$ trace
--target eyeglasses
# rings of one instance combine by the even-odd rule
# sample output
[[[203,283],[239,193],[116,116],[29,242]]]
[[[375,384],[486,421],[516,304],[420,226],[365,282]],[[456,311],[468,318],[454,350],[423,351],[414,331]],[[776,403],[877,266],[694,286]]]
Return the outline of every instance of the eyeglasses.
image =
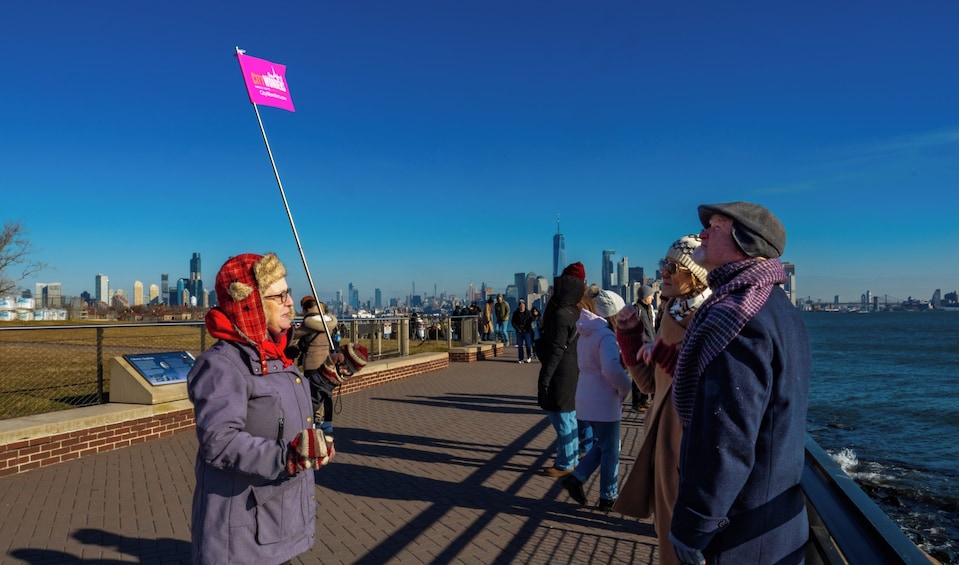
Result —
[[[292,293],[292,289],[288,287],[288,288],[280,293],[275,295],[263,296],[264,301],[265,299],[273,300],[280,304],[284,304],[287,300],[291,298]]]
[[[660,261],[659,265],[661,273],[665,274],[674,275],[678,272],[684,272],[689,271],[689,269],[671,260],[664,260],[666,259]]]

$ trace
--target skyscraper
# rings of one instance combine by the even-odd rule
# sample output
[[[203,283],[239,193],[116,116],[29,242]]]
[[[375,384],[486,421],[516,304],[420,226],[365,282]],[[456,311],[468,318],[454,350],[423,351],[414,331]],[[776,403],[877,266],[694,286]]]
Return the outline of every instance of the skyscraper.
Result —
[[[203,294],[203,287],[201,271],[201,261],[199,252],[194,252],[190,261],[190,275],[188,289],[192,297],[196,298],[198,306],[206,306],[201,303]]]
[[[144,304],[143,284],[140,280],[135,280],[133,287],[133,306],[139,306]]]
[[[375,287],[374,294],[374,306],[377,310],[382,308],[382,296],[381,289]]]
[[[624,299],[624,300],[628,298],[627,290],[629,283],[628,273],[629,269],[628,264],[628,257],[624,256],[617,264],[617,291]]]
[[[566,265],[565,246],[565,240],[563,235],[560,230],[560,220],[558,214],[557,219],[557,232],[553,238],[553,277],[554,279],[559,276]]]
[[[161,274],[161,280],[160,297],[164,303],[172,305],[172,301],[170,299],[169,275],[164,273],[165,274]]]
[[[156,304],[159,300],[159,287],[155,284],[151,284],[149,287],[149,304]]]
[[[790,301],[794,306],[799,306],[796,285],[796,278],[795,265],[785,261],[782,265],[787,277],[787,281],[782,287],[789,297]]]
[[[109,285],[109,279],[106,275],[98,274],[95,278],[95,299],[98,301],[106,302],[110,300]]]
[[[614,277],[615,273],[613,267],[612,257],[616,250],[603,250],[602,255],[602,263],[601,284],[601,288],[605,290],[615,290],[614,286],[615,284]]]
[[[62,306],[61,283],[36,283],[35,304],[37,308],[59,308]]]

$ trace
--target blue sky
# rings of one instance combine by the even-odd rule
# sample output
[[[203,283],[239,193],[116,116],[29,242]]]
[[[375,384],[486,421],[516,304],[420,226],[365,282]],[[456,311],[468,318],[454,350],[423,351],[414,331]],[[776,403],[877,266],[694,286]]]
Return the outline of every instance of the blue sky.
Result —
[[[290,286],[307,294],[306,276],[233,51],[237,45],[253,56],[285,64],[296,112],[259,108],[314,281],[321,297],[355,285],[364,301],[379,287],[386,297],[437,291],[463,296],[470,283],[503,289],[517,272],[551,273],[551,246],[559,215],[570,261],[583,261],[590,282],[598,282],[603,248],[649,271],[677,236],[698,231],[697,204],[744,200],[765,204],[787,227],[786,261],[796,263],[798,294],[824,300],[857,300],[862,293],[928,299],[937,287],[946,292],[959,288],[958,243],[955,190],[959,183],[959,4],[952,2],[590,2],[301,2],[265,10],[263,2],[58,2],[6,4],[0,46],[4,55],[1,220],[20,220],[29,231],[38,258],[51,267],[24,283],[62,282],[65,295],[93,292],[95,275],[105,273],[117,289],[187,276],[191,253],[200,251],[209,287],[221,262],[238,253],[276,251],[288,265]]]

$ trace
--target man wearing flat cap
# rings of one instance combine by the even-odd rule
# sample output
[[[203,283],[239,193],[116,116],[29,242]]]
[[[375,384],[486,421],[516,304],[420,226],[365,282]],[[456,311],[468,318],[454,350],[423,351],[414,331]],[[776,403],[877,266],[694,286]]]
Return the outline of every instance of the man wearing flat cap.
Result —
[[[785,248],[786,232],[778,218],[761,205],[743,202],[698,206],[702,244],[693,253],[692,259],[707,270],[711,297],[699,308],[688,327],[674,371],[673,402],[684,429],[680,454],[680,484],[669,536],[681,563],[803,563],[808,532],[808,522],[800,485],[804,456],[805,428],[811,360],[808,332],[798,313],[780,286],[787,279],[779,258]]]

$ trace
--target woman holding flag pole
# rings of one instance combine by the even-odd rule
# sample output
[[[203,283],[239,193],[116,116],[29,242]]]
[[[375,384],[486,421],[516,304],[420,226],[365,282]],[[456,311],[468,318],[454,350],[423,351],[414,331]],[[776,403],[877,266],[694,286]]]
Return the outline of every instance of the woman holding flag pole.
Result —
[[[332,438],[315,428],[309,384],[289,356],[288,344],[292,336],[293,297],[286,281],[286,268],[275,255],[246,253],[229,258],[216,275],[217,306],[208,311],[205,325],[218,341],[199,356],[187,379],[188,396],[193,403],[199,444],[196,459],[191,531],[193,563],[247,563],[263,565],[286,563],[314,547],[317,511],[314,472],[334,457]],[[285,81],[285,66],[250,57],[237,47],[236,53],[313,295],[317,295],[256,104],[264,104],[294,111]],[[345,357],[334,346],[329,328],[325,328],[332,359],[339,373]]]

